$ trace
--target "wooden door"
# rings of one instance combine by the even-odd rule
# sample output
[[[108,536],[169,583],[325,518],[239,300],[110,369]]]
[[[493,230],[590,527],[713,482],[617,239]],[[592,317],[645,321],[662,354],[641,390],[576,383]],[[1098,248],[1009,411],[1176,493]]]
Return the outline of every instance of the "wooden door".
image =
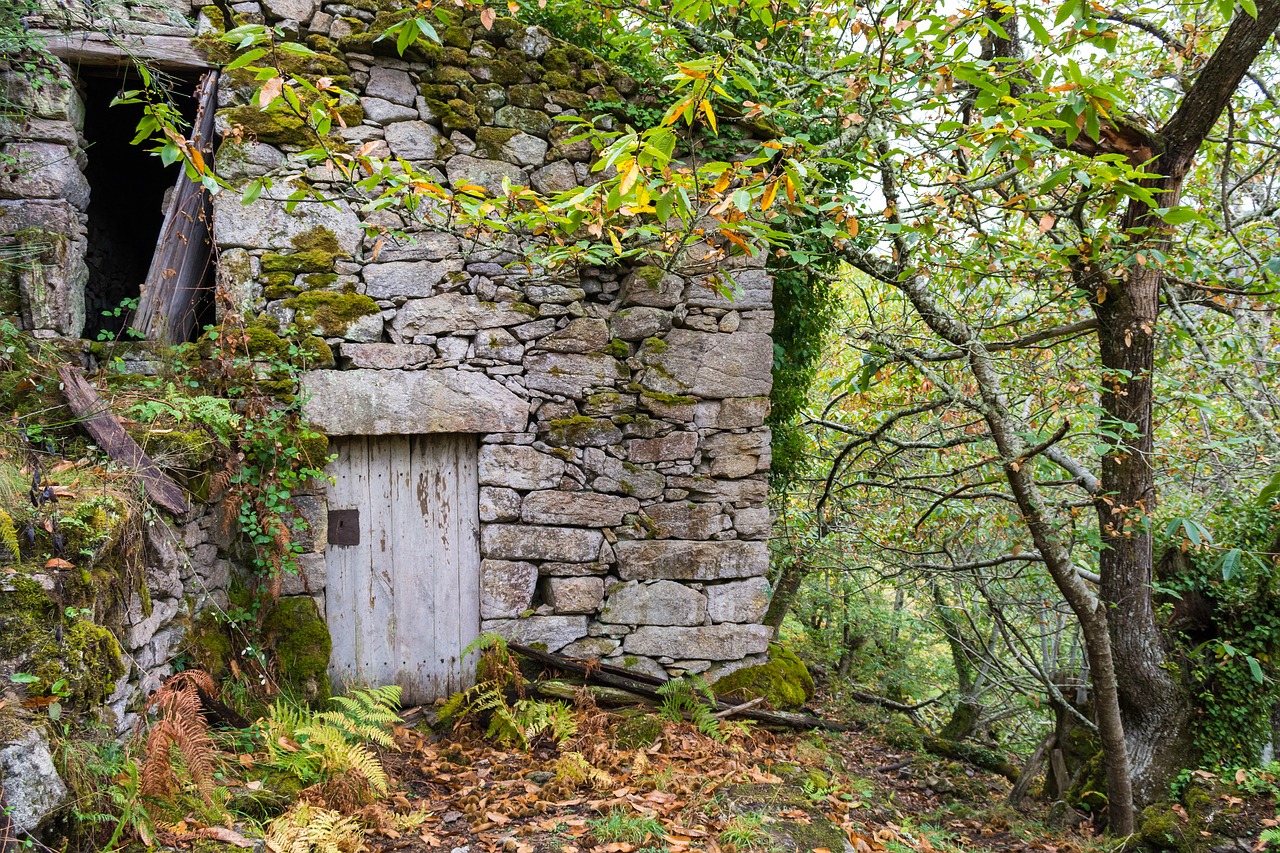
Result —
[[[426,702],[448,695],[473,683],[472,663],[462,661],[462,651],[479,633],[479,542],[477,440],[474,435],[444,434],[437,435],[336,437],[331,448],[338,455],[327,471],[335,478],[328,497],[330,519],[326,613],[333,643],[330,670],[336,686],[397,684],[402,686],[404,703]]]

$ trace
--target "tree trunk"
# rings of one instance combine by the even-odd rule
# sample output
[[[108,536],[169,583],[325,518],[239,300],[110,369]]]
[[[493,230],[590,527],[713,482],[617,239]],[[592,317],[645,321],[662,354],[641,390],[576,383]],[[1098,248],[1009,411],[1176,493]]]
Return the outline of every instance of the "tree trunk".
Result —
[[[767,611],[762,623],[775,629],[775,634],[780,627],[794,601],[808,570],[802,560],[788,560],[783,565],[778,580],[774,586]]]
[[[1153,555],[1151,523],[1156,507],[1154,472],[1151,465],[1154,352],[1154,333],[1159,302],[1160,273],[1148,267],[1136,266],[1127,282],[1115,282],[1098,293],[1105,297],[1094,304],[1103,374],[1102,430],[1122,437],[1114,450],[1103,457],[1101,468],[1102,495],[1096,503],[1103,546],[1100,555],[1101,592],[1110,609],[1108,616],[1123,719],[1137,802],[1150,803],[1166,795],[1173,776],[1187,764],[1192,752],[1189,696],[1168,670],[1164,640],[1155,618],[1152,599]],[[1167,231],[1160,236],[1138,251],[1167,248]],[[1162,197],[1162,205],[1175,206],[1178,186],[1174,185]]]
[[[1102,458],[1099,496],[1096,502],[1102,541],[1100,560],[1101,596],[1107,604],[1119,701],[1129,750],[1136,799],[1142,804],[1164,797],[1175,773],[1193,758],[1190,696],[1168,671],[1166,653],[1152,603],[1153,552],[1150,524],[1156,505],[1154,472],[1151,464],[1154,350],[1163,271],[1157,258],[1170,250],[1172,229],[1144,202],[1133,198],[1126,209],[1120,229],[1132,238],[1118,255],[1100,259],[1106,273],[1087,260],[1082,284],[1092,292],[1103,375],[1101,426],[1117,446]],[[1255,15],[1238,11],[1218,46],[1175,111],[1157,136],[1145,138],[1141,159],[1157,154],[1147,171],[1162,176],[1147,183],[1160,208],[1174,208],[1198,150],[1229,103],[1252,62],[1280,24],[1280,0],[1258,2]],[[1105,706],[1100,689],[1096,697],[1100,717]]]

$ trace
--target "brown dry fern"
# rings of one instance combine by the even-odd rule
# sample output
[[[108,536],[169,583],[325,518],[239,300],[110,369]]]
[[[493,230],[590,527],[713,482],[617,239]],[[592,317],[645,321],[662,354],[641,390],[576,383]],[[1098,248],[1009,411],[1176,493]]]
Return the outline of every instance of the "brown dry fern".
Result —
[[[175,749],[187,774],[207,804],[214,789],[214,764],[216,752],[204,718],[200,691],[213,696],[217,690],[210,676],[202,670],[187,670],[173,675],[147,699],[147,710],[155,712],[157,718],[148,731],[142,769],[142,793],[155,796],[168,796],[182,786],[171,755]]]

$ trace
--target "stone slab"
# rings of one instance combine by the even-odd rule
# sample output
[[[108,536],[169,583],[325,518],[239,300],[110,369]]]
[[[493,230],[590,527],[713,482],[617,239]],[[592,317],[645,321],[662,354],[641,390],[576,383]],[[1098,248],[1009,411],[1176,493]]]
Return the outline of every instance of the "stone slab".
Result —
[[[717,580],[761,576],[767,573],[769,564],[767,547],[764,542],[731,540],[716,542],[676,540],[634,540],[619,542],[615,547],[619,565],[619,576],[624,580],[669,579],[678,580]]]
[[[321,430],[330,435],[370,435],[456,432],[471,433],[517,432],[527,427],[527,404],[496,381],[476,372],[447,369],[437,370],[403,371],[358,369],[354,370],[320,370],[307,373],[303,376],[304,415]]]

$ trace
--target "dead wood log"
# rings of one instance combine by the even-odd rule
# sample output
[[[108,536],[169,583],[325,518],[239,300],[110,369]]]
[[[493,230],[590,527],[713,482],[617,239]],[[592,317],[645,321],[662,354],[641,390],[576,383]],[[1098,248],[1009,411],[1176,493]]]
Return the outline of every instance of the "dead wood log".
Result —
[[[946,740],[924,732],[923,743],[927,751],[939,756],[965,762],[1003,777],[1014,783],[1018,781],[1020,770],[997,752],[971,744]]]
[[[184,515],[188,509],[183,489],[162,471],[125,430],[117,417],[110,412],[106,404],[85,378],[79,368],[67,365],[59,368],[58,372],[63,384],[63,392],[69,407],[84,428],[109,457],[130,467],[141,478],[145,494],[149,500],[176,515]]]
[[[1056,743],[1056,733],[1051,731],[1040,743],[1033,752],[1021,770],[1019,776],[1007,798],[1007,803],[1012,806],[1017,807],[1027,795],[1031,784],[1034,780],[1045,760],[1046,756]]]
[[[509,641],[508,649],[529,659],[561,671],[577,674],[588,682],[606,685],[660,702],[661,697],[657,689],[663,682],[659,679],[600,664],[596,661],[582,661],[538,650]],[[856,726],[799,713],[767,711],[756,708],[747,708],[738,710],[737,716],[772,726],[801,729],[818,728],[833,731],[854,731]],[[739,703],[716,696],[716,710],[738,709]]]
[[[586,685],[593,699],[600,705],[615,706],[627,706],[641,704],[653,704],[650,700],[623,689],[601,685]],[[581,686],[557,680],[535,682],[533,686],[540,695],[570,702],[574,701]]]

